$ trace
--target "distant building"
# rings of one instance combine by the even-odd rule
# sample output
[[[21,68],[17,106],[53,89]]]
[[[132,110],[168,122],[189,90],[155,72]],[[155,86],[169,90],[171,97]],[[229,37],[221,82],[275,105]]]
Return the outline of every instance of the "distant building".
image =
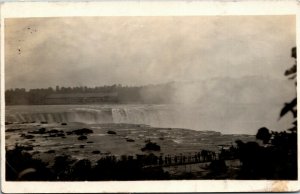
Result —
[[[113,103],[118,102],[118,95],[115,91],[114,93],[64,93],[52,94],[48,95],[45,99],[45,104],[88,104]]]

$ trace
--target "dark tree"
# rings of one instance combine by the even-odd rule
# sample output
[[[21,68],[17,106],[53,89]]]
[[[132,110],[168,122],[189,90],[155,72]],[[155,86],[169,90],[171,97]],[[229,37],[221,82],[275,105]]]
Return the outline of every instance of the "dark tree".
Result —
[[[285,104],[280,113],[280,118],[287,114],[287,113],[291,112],[296,122],[297,114],[297,95],[296,97],[289,102],[290,103],[285,103]],[[288,76],[290,80],[295,80],[295,85],[297,85],[296,76],[297,78],[297,60],[296,47],[293,47],[291,51],[291,55],[294,59],[295,57],[295,64],[289,69],[285,71],[285,76]],[[296,125],[298,124],[296,123],[295,123]]]
[[[269,141],[271,137],[271,133],[268,131],[270,130],[265,127],[263,127],[259,129],[256,135],[256,138],[262,140],[264,144],[267,144]]]

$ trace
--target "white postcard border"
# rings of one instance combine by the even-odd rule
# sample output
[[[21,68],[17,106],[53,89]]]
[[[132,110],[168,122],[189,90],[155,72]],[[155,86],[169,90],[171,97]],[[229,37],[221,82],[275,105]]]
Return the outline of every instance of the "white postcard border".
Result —
[[[299,2],[295,1],[192,1],[112,1],[90,2],[25,2],[5,3],[1,5],[1,115],[1,188],[3,192],[24,193],[74,193],[115,192],[113,193],[126,192],[227,192],[239,192],[284,191],[299,191],[300,187],[300,181],[267,181],[263,180],[257,181],[225,180],[198,180],[192,181],[188,180],[176,181],[119,181],[85,182],[11,182],[5,181],[5,137],[4,120],[5,114],[4,93],[5,89],[4,79],[5,75],[4,68],[4,39],[4,22],[5,18],[43,17],[63,17],[86,16],[171,16],[232,15],[297,15],[297,29],[300,27],[299,18],[300,9]],[[297,30],[297,37],[299,36],[299,30]],[[297,46],[300,40],[297,38]],[[299,143],[298,145],[298,157],[299,155]],[[298,178],[300,173],[298,166]]]

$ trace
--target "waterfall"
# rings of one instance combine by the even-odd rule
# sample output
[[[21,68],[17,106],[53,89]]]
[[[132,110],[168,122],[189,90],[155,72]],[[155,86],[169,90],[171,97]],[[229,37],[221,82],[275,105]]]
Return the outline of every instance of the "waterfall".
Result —
[[[58,111],[54,108],[46,109],[42,112],[38,110],[36,111],[11,111],[6,114],[6,122],[43,122],[45,121],[50,123],[59,122],[77,122],[89,124],[106,123],[121,123],[142,124],[146,124],[154,126],[167,126],[174,123],[174,112],[167,109],[154,107],[150,106],[122,106],[118,107],[117,106],[113,107],[99,107],[93,108],[89,107],[79,108],[70,108],[66,110],[62,111]]]

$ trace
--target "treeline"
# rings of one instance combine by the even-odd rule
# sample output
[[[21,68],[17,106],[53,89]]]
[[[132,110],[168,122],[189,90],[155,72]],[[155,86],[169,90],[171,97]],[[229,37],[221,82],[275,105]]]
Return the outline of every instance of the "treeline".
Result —
[[[157,103],[157,104],[170,102],[170,95],[174,89],[172,84],[147,85],[145,86],[123,86],[119,84],[117,85],[115,85],[95,87],[89,87],[85,86],[77,87],[64,87],[56,86],[56,88],[49,87],[45,88],[32,89],[26,90],[25,88],[21,88],[9,89],[5,91],[5,99],[6,105],[33,105],[46,104],[45,101],[47,97],[53,94],[63,94],[98,93],[117,93],[117,102],[120,103]]]

